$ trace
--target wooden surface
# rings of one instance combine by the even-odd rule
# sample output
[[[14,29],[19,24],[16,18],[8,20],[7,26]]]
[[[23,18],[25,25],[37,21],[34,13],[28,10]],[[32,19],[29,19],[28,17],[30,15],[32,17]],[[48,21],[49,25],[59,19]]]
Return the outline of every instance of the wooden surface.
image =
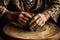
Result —
[[[60,38],[60,35],[59,28],[56,28],[53,24],[49,25],[51,24],[47,25],[47,23],[44,27],[47,29],[45,31],[41,32],[37,31],[35,32],[31,32],[23,31],[19,28],[17,27],[13,27],[15,26],[11,25],[7,24],[9,25],[5,25],[3,29],[4,32],[8,35],[15,38],[22,39],[55,39],[53,40],[58,39]]]

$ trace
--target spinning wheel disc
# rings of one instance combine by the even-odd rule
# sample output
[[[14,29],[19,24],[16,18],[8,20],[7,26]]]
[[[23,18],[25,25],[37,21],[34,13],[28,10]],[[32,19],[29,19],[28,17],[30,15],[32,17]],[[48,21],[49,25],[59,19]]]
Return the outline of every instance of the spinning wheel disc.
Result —
[[[45,25],[44,24],[44,28],[47,30],[42,31],[38,32],[40,31],[33,32],[23,31],[25,30],[21,31],[23,30],[17,27],[13,27],[15,26],[8,24],[4,26],[3,31],[8,35],[15,38],[22,39],[51,39],[49,38],[54,39],[60,38],[60,34],[59,29],[56,25],[50,23]]]

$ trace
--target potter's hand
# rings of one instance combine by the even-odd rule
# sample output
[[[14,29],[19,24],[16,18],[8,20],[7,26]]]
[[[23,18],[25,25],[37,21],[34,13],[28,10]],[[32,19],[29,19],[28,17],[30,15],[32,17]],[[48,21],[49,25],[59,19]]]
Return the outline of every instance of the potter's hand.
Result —
[[[19,15],[18,21],[20,21],[18,22],[25,26],[29,25],[28,24],[28,22],[32,17],[32,15],[30,13],[26,12],[21,12]]]
[[[41,13],[43,14],[39,13],[34,16],[34,19],[33,17],[29,24],[30,26],[30,30],[33,31],[39,27],[42,27],[49,18],[51,16],[46,12]]]

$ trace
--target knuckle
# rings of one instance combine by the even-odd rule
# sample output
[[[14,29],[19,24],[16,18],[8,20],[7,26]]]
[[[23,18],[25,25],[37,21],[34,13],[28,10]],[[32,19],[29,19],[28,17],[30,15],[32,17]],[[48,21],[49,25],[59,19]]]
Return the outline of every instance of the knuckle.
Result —
[[[24,13],[26,12],[22,12],[20,13]]]
[[[23,17],[23,15],[21,13],[19,17]]]

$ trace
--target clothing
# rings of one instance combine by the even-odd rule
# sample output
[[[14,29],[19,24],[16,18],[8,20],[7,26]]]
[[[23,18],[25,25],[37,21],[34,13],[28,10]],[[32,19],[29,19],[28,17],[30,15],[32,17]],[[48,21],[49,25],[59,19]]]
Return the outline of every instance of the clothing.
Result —
[[[26,12],[30,12],[35,14],[35,13],[40,13],[42,11],[42,12],[46,10],[48,10],[49,14],[51,15],[51,18],[53,18],[51,20],[53,19],[55,21],[55,23],[57,23],[60,14],[60,0],[32,0],[32,2],[29,2],[27,0],[0,0],[0,18],[1,20],[3,19],[4,22],[6,21],[2,17],[3,17],[4,14],[7,11],[14,11],[14,12],[18,12],[18,11],[26,11]],[[46,7],[46,6],[48,6]],[[2,18],[2,19],[1,18]],[[48,22],[48,21],[47,21]],[[3,23],[2,24],[3,24]]]
[[[26,1],[32,2],[32,0],[28,0]]]
[[[4,12],[8,10],[9,11],[22,11],[20,10],[24,11],[31,12],[35,13],[33,12],[38,13],[40,12],[44,10],[45,8],[45,4],[46,6],[47,4],[48,8],[46,8],[46,11],[47,9],[49,13],[54,21],[57,22],[58,19],[57,18],[59,17],[60,13],[59,14],[60,10],[60,0],[43,0],[45,1],[41,0],[32,0],[32,2],[28,2],[27,0],[0,0],[0,17],[2,17],[4,13]],[[43,5],[42,6],[42,4],[43,4]],[[42,9],[43,9],[43,10],[42,10]]]
[[[60,39],[60,28],[55,25],[55,24],[49,22],[47,23],[42,27],[44,28],[40,27],[35,31],[32,31],[34,32],[24,30],[21,28],[20,28],[17,26],[9,24],[5,25],[5,27],[3,29],[6,34],[14,38],[17,38],[17,40],[20,39],[24,39],[22,40],[27,39],[35,39],[33,40],[38,39],[39,39],[43,40],[41,39],[45,40],[46,39],[51,40],[56,39],[56,40]]]

